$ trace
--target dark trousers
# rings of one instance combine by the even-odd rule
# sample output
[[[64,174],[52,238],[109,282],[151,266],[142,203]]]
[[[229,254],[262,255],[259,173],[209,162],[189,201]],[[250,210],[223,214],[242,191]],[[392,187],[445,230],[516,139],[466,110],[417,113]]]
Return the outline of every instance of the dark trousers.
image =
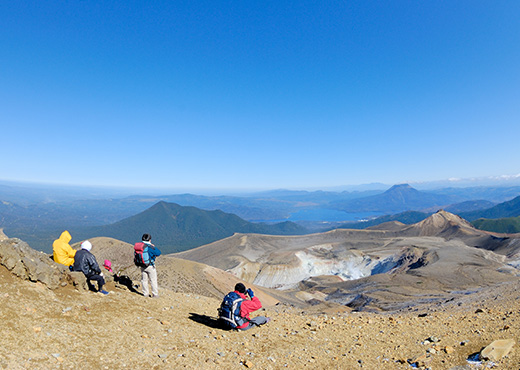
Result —
[[[87,282],[89,286],[90,289],[95,290],[95,288],[92,283],[92,281],[96,281],[98,286],[98,291],[101,291],[103,286],[105,283],[105,282],[104,278],[100,275],[95,274],[93,275],[87,276]]]

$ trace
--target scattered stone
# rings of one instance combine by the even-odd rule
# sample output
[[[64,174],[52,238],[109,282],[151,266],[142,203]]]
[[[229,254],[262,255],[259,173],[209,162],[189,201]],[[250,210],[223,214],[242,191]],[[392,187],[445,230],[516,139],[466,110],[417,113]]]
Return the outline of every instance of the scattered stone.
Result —
[[[496,340],[483,349],[480,354],[480,358],[486,360],[497,361],[506,356],[511,350],[515,343],[514,339],[505,339],[503,340]]]
[[[40,333],[42,329],[41,327],[33,327],[34,332],[36,333]]]
[[[444,349],[444,350],[447,354],[451,354],[455,352],[455,349],[451,346],[446,346]]]
[[[408,363],[417,367],[426,367],[430,364],[432,359],[427,354],[423,354],[423,355],[418,356],[410,360],[408,360]]]
[[[244,362],[244,366],[246,366],[248,368],[253,368],[254,366],[254,364],[249,360],[245,360]]]
[[[425,343],[436,343],[440,342],[440,339],[438,337],[434,336],[431,336],[425,340]]]

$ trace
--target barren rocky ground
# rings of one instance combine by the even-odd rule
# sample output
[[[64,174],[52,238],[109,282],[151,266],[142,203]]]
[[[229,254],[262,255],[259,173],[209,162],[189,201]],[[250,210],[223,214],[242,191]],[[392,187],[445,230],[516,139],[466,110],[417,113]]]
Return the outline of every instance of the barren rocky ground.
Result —
[[[159,369],[180,368],[247,368],[270,369],[286,368],[339,369],[407,369],[413,366],[435,369],[470,369],[478,366],[467,361],[468,357],[479,352],[494,340],[520,338],[520,294],[518,283],[508,283],[440,305],[422,306],[418,309],[389,313],[360,313],[302,309],[280,304],[266,307],[259,313],[273,319],[267,325],[242,332],[224,331],[214,327],[214,317],[220,301],[216,298],[200,295],[196,292],[177,292],[161,286],[159,299],[146,298],[121,286],[108,284],[109,295],[76,290],[69,285],[51,291],[45,285],[19,279],[0,265],[0,311],[3,325],[0,330],[0,367],[12,369],[84,368],[89,369],[155,368]],[[479,368],[520,369],[520,352],[517,342],[511,352],[499,360],[482,362]]]

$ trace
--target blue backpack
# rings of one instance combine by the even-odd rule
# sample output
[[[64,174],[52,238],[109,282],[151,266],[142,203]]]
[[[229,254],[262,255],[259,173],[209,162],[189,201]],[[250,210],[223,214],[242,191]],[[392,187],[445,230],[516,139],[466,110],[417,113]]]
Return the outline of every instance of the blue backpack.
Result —
[[[148,251],[148,247],[145,243],[139,242],[134,245],[134,262],[136,266],[145,268],[149,266],[151,263]]]
[[[228,329],[235,329],[239,326],[242,326],[247,320],[240,316],[240,310],[243,299],[240,295],[235,292],[229,292],[224,298],[218,311],[220,320],[224,327]]]

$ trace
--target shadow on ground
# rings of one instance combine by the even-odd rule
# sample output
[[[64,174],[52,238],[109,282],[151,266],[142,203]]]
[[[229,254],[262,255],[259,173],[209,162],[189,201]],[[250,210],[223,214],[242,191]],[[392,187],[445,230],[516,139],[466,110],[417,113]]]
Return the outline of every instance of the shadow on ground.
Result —
[[[213,317],[206,315],[202,315],[195,313],[190,313],[190,315],[189,319],[196,322],[207,326],[215,329],[219,329],[226,330],[223,326],[221,322],[217,317]]]

